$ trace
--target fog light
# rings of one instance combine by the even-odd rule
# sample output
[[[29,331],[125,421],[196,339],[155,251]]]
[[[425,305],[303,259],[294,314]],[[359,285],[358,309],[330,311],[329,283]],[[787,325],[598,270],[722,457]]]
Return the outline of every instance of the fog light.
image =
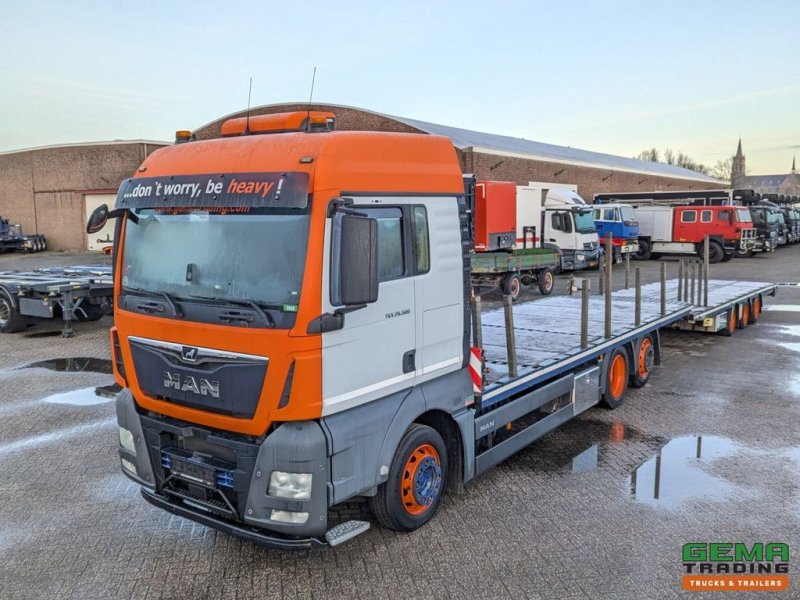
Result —
[[[134,475],[138,476],[138,473],[135,464],[123,458],[122,457],[121,462],[123,469],[133,474]]]
[[[296,512],[273,509],[271,513],[271,520],[295,524],[302,524],[307,522],[309,515],[307,512]]]
[[[290,473],[278,471],[272,471],[268,491],[271,496],[301,500],[306,500],[310,499],[313,478],[312,474],[302,473]]]
[[[133,436],[132,432],[127,429],[120,426],[119,429],[119,439],[121,447],[130,453],[136,456],[136,450]]]

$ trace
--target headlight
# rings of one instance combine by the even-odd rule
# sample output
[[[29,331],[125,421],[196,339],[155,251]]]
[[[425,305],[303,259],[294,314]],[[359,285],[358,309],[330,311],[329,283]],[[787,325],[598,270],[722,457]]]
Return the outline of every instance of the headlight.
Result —
[[[296,512],[273,509],[270,518],[272,520],[295,524],[302,524],[308,521],[309,512]]]
[[[136,450],[133,436],[132,432],[127,429],[120,426],[119,429],[119,439],[121,447],[130,453],[136,456]]]
[[[135,464],[134,464],[127,460],[123,458],[121,462],[123,469],[133,474],[138,476],[138,473]]]
[[[576,254],[576,260],[580,261],[584,261],[585,259],[585,255],[583,254]]]
[[[268,491],[271,496],[301,500],[308,500],[311,494],[312,480],[312,474],[302,473],[290,473],[278,471],[272,471]]]

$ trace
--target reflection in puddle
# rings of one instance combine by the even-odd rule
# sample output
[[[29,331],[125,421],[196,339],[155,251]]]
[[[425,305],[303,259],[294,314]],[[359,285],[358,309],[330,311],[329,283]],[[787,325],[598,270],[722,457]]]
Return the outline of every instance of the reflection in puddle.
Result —
[[[112,365],[110,360],[91,357],[73,357],[71,358],[62,358],[39,361],[27,365],[22,368],[42,368],[60,372],[91,372],[112,374]]]
[[[721,499],[736,490],[735,486],[724,480],[709,474],[703,469],[716,459],[732,455],[740,448],[737,444],[728,439],[714,436],[686,436],[672,439],[653,457],[632,472],[628,481],[630,493],[636,501],[657,507],[673,508],[689,500],[700,498]]]
[[[800,343],[779,343],[780,346],[793,351],[798,352],[800,353]]]
[[[46,403],[57,404],[66,404],[76,406],[88,406],[106,403],[113,400],[107,396],[101,396],[96,393],[96,387],[89,387],[62,393],[54,394],[41,400]]]
[[[800,337],[800,325],[782,325],[778,327],[780,328],[780,333],[788,335]]]

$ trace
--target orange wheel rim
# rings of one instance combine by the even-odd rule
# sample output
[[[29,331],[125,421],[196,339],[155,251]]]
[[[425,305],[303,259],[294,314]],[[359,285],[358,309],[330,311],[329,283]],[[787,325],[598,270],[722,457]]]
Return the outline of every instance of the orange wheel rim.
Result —
[[[743,307],[742,314],[742,327],[746,327],[749,322],[750,316],[750,308],[749,304],[745,304]]]
[[[514,296],[518,295],[520,290],[520,283],[519,279],[515,278],[513,278],[511,284],[510,288],[511,292],[511,295]]]
[[[419,515],[429,510],[440,494],[442,485],[442,474],[439,454],[431,444],[422,444],[412,452],[403,468],[400,494],[405,511],[412,515]]]
[[[760,315],[761,309],[761,299],[762,298],[758,297],[754,300],[753,305],[753,318],[757,320]]]
[[[737,323],[736,324],[737,311],[736,307],[731,309],[729,314],[728,325],[728,331],[732,334],[735,330]]]
[[[625,387],[625,381],[627,377],[627,370],[624,356],[617,354],[612,362],[610,372],[610,382],[609,389],[614,399],[621,397]]]
[[[653,352],[653,346],[650,338],[644,338],[640,344],[637,367],[638,373],[641,378],[646,378],[652,368]]]

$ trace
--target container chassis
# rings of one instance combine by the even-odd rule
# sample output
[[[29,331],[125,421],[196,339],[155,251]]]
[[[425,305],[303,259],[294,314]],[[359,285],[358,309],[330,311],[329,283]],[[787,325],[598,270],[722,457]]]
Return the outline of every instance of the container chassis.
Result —
[[[12,271],[0,272],[0,332],[11,333],[22,331],[30,324],[60,318],[64,321],[63,337],[74,336],[73,321],[94,321],[112,312],[113,281],[110,267],[101,265],[87,266],[43,268],[26,272]]]

